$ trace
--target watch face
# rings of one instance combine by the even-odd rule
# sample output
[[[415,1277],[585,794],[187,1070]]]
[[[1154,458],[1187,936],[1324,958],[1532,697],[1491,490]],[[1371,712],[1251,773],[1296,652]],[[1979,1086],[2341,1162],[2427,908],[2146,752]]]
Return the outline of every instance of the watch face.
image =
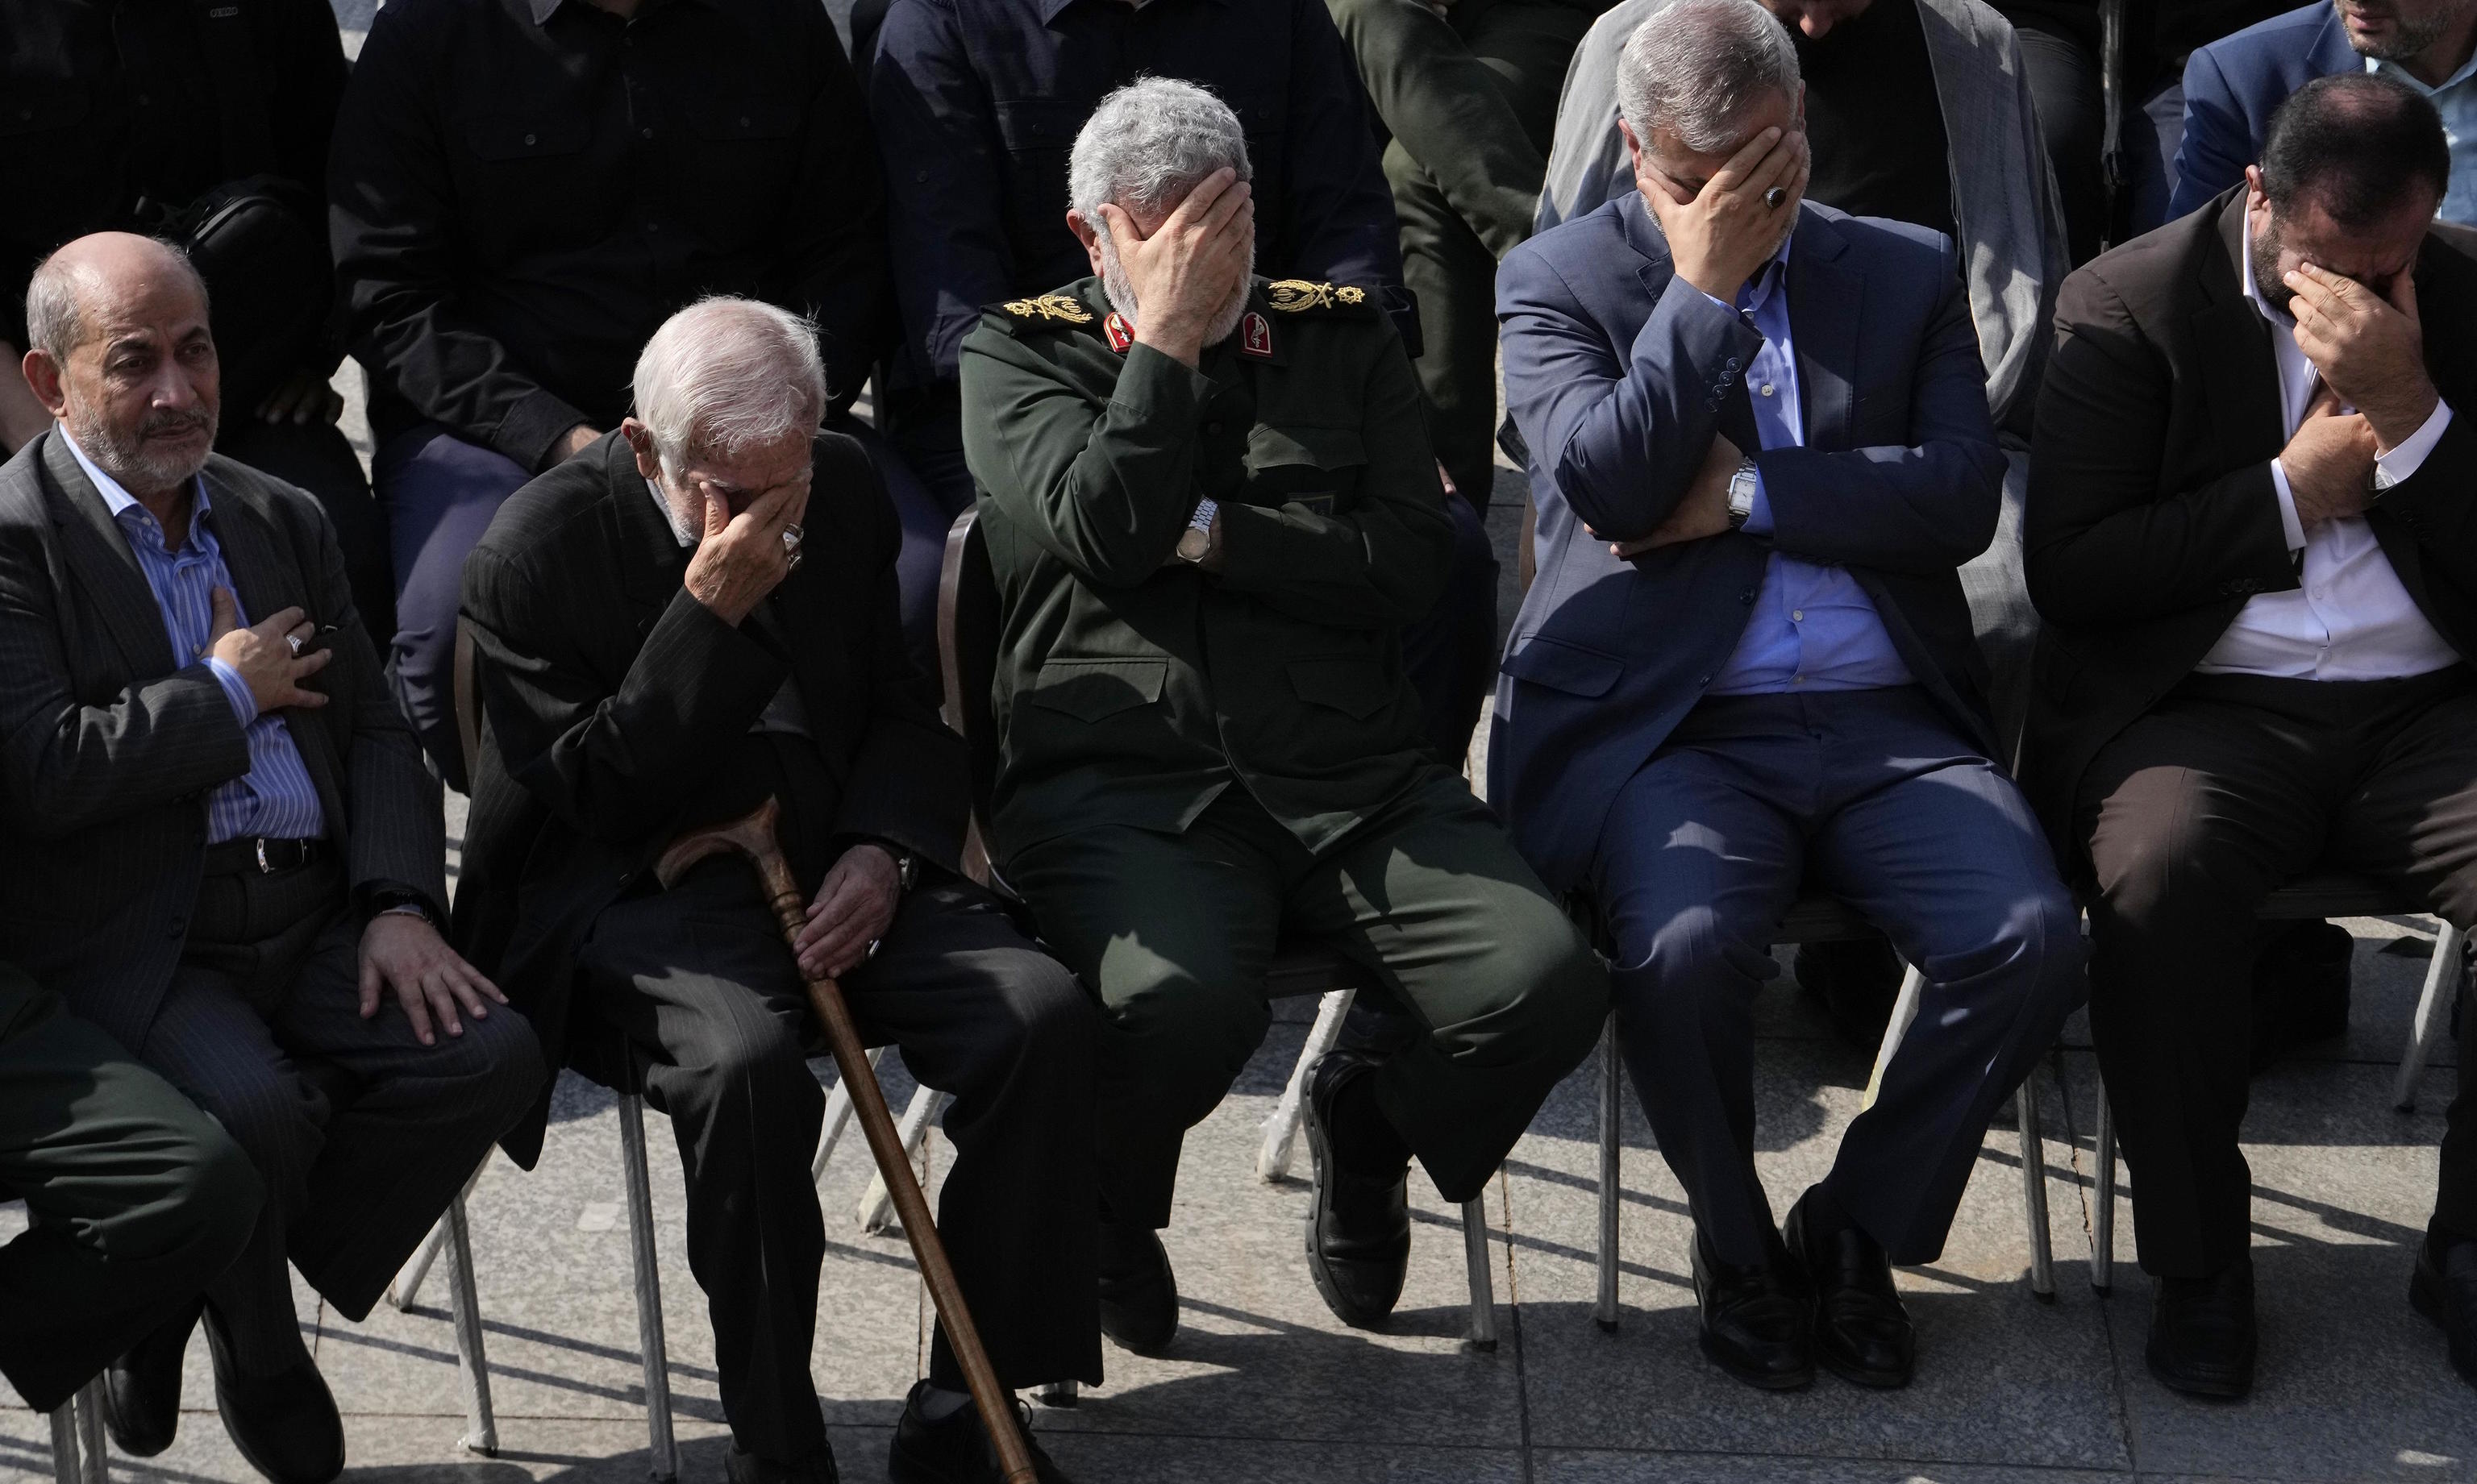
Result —
[[[1208,551],[1210,537],[1208,532],[1190,527],[1181,533],[1176,548],[1176,554],[1181,559],[1190,562],[1200,561]]]

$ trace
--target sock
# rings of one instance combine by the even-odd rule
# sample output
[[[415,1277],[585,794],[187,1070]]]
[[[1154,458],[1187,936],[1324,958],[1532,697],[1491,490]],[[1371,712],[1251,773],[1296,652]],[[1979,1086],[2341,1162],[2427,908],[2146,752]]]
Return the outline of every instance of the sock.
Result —
[[[1858,1224],[1822,1184],[1809,1187],[1801,1200],[1807,1229],[1817,1242],[1823,1242]]]
[[[1370,1071],[1344,1078],[1335,1094],[1328,1130],[1336,1160],[1355,1173],[1390,1175],[1406,1168],[1414,1152],[1375,1099],[1375,1075]]]
[[[922,1387],[915,1397],[914,1405],[923,1421],[933,1423],[943,1422],[970,1404],[971,1398],[968,1391],[949,1391],[932,1382]]]

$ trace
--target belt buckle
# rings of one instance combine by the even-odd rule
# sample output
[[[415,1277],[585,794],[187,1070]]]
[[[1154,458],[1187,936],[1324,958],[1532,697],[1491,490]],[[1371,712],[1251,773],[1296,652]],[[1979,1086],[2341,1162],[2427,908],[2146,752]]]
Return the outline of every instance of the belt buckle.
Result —
[[[256,837],[254,841],[254,851],[257,864],[261,873],[268,875],[275,874],[276,868],[269,860],[266,848],[267,844],[265,837]]]

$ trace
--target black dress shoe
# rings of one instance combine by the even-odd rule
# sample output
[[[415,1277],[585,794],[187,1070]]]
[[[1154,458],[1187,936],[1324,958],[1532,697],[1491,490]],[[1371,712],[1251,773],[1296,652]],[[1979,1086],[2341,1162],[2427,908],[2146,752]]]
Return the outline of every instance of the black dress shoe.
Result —
[[[1179,1303],[1174,1273],[1157,1232],[1148,1226],[1119,1227],[1104,1224],[1098,1233],[1099,1319],[1102,1331],[1117,1345],[1137,1354],[1150,1356],[1163,1352],[1177,1333]]]
[[[918,1409],[927,1381],[916,1382],[897,1425],[890,1448],[888,1472],[888,1484],[1003,1484],[1004,1476],[976,1405],[967,1404],[937,1422],[926,1421]],[[1031,1429],[1029,1409],[1017,1401],[1018,1430],[1030,1453],[1038,1484],[1073,1484],[1068,1477],[1042,1449]]]
[[[1889,1389],[1908,1385],[1914,1372],[1915,1330],[1899,1298],[1886,1252],[1870,1236],[1844,1217],[1817,1216],[1816,1203],[1827,1199],[1811,1190],[1792,1207],[1785,1226],[1785,1242],[1814,1293],[1814,1351],[1822,1366],[1854,1384]]]
[[[1411,1235],[1407,1200],[1408,1161],[1389,1170],[1369,1171],[1351,1168],[1337,1157],[1334,1119],[1342,1089],[1357,1078],[1373,1075],[1382,1062],[1367,1053],[1343,1048],[1328,1053],[1312,1072],[1305,1120],[1312,1151],[1314,1181],[1304,1238],[1315,1287],[1333,1313],[1352,1328],[1380,1328],[1389,1318],[1406,1281]]]
[[[345,1461],[344,1436],[336,1403],[314,1364],[306,1359],[271,1376],[253,1376],[242,1372],[229,1354],[218,1326],[211,1315],[206,1326],[214,1372],[218,1411],[229,1438],[244,1460],[274,1484],[325,1484],[341,1473]]]
[[[178,1424],[183,1364],[188,1344],[203,1310],[203,1303],[194,1303],[174,1319],[153,1331],[107,1368],[104,1378],[106,1422],[113,1444],[129,1456],[143,1458],[161,1454],[174,1440]]]
[[[2477,1241],[2431,1229],[2418,1250],[2409,1294],[2412,1306],[2445,1331],[2450,1363],[2464,1381],[2477,1388]]]
[[[1724,1264],[1713,1253],[1698,1228],[1691,1243],[1691,1272],[1700,1312],[1699,1345],[1705,1355],[1730,1375],[1764,1390],[1792,1390],[1810,1385],[1815,1373],[1812,1334],[1812,1299],[1801,1277],[1786,1258],[1751,1265]]]
[[[743,1451],[735,1445],[725,1454],[726,1477],[730,1484],[839,1484],[839,1477],[831,1448],[823,1448],[809,1457],[794,1461],[781,1461]]]
[[[2153,1311],[2145,1359],[2152,1373],[2164,1385],[2186,1395],[2215,1399],[2239,1399],[2247,1395],[2252,1385],[2257,1349],[2252,1267],[2248,1257],[2209,1278],[2162,1278],[2155,1280]]]

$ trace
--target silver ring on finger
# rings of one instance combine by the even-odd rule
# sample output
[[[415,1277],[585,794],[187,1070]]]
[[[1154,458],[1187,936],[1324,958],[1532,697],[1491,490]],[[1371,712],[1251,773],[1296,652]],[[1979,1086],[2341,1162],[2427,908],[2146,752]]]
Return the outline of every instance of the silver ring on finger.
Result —
[[[872,960],[877,954],[882,945],[882,939],[872,939],[863,953],[863,963]]]
[[[304,652],[304,642],[298,634],[287,634],[286,640],[292,657],[298,659]]]
[[[1785,186],[1774,186],[1763,193],[1762,199],[1768,209],[1777,210],[1783,207],[1787,200],[1789,192]]]

